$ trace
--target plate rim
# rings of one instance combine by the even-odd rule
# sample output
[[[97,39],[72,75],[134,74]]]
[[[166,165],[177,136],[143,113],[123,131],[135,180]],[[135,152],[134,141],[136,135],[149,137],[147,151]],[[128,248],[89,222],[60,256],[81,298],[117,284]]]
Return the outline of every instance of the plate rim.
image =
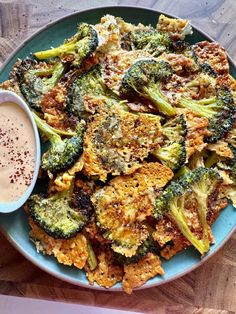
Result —
[[[84,13],[98,10],[99,9],[113,9],[117,8],[132,9],[138,9],[141,11],[143,10],[151,12],[165,15],[169,17],[176,18],[181,18],[173,14],[170,14],[162,10],[158,10],[144,6],[128,5],[112,5],[108,6],[97,6],[93,7],[67,14],[48,23],[24,39],[22,43],[13,50],[2,64],[0,68],[0,73],[7,65],[17,54],[22,48],[36,36],[43,32],[48,28],[62,21],[80,14],[80,13]],[[5,237],[13,246],[18,251],[27,259],[33,264],[37,267],[49,274],[61,280],[80,287],[93,290],[97,290],[109,292],[123,292],[122,287],[114,287],[106,288],[96,285],[98,284],[90,285],[88,281],[88,283],[79,282],[75,280],[68,278],[64,278],[64,276],[54,270],[49,269],[40,262],[36,260],[25,250],[20,246],[17,243],[0,225],[0,230]],[[208,260],[223,247],[232,235],[236,230],[236,225],[234,225],[231,230],[217,248],[211,251],[209,255],[207,255],[194,265],[185,271],[181,272],[173,277],[159,282],[146,284],[146,283],[140,287],[134,289],[134,291],[146,289],[156,287],[165,284],[182,277],[187,274],[191,272],[199,267]],[[216,42],[213,38],[202,30],[195,26],[192,22],[191,26],[208,40],[211,42]],[[230,62],[236,71],[236,63],[226,50],[226,54]]]

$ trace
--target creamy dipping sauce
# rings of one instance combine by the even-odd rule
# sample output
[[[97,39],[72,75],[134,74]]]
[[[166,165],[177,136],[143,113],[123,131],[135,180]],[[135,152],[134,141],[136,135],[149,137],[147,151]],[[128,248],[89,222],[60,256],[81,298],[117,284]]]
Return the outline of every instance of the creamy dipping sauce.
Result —
[[[36,145],[33,127],[28,116],[21,107],[14,103],[9,102],[0,103],[0,202],[10,202],[15,201],[22,196],[29,186],[32,180],[34,172],[35,163]]]

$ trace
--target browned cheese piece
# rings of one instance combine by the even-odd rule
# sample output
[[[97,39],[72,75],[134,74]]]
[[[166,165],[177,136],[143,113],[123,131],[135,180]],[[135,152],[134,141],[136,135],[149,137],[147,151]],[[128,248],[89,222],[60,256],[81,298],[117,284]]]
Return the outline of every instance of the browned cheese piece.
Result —
[[[124,275],[122,283],[123,288],[126,293],[131,294],[133,289],[139,287],[149,280],[150,279],[157,275],[163,275],[164,271],[162,267],[161,266],[161,261],[159,257],[158,256],[151,253],[149,253],[137,263],[126,265],[124,267]]]
[[[108,185],[102,189],[99,190],[93,195],[92,200],[95,210],[98,224],[104,231],[103,235],[108,239],[112,241],[112,249],[117,252],[129,257],[134,255],[137,249],[148,236],[148,232],[144,222],[146,218],[153,213],[155,199],[160,189],[166,185],[169,180],[173,177],[173,173],[168,167],[164,166],[157,162],[151,162],[149,163],[145,163],[137,171],[130,175],[120,176],[112,179]]]
[[[89,124],[84,137],[84,152],[83,156],[84,164],[84,171],[87,176],[95,176],[104,182],[106,179],[108,174],[116,175],[125,174],[129,174],[133,172],[138,168],[141,167],[141,162],[148,156],[151,151],[155,150],[158,146],[157,140],[160,133],[160,118],[157,116],[149,114],[136,114],[124,111],[117,107],[113,107],[108,110],[101,111],[93,117],[93,121]]]
[[[29,222],[31,229],[29,234],[31,239],[35,244],[38,251],[48,255],[53,255],[57,259],[59,263],[70,266],[73,265],[81,270],[85,265],[88,255],[87,245],[87,241],[84,235],[78,233],[75,237],[68,239],[55,239],[50,236],[34,223],[30,217]]]

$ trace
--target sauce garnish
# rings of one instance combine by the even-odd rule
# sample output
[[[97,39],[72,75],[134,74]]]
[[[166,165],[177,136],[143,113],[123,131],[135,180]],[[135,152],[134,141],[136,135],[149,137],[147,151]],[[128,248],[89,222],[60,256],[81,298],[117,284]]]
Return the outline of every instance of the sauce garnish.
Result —
[[[31,122],[28,116],[22,108],[16,104],[11,102],[5,102],[0,104],[0,202],[10,202],[15,201],[21,197],[30,185],[34,173],[36,146],[34,132]]]

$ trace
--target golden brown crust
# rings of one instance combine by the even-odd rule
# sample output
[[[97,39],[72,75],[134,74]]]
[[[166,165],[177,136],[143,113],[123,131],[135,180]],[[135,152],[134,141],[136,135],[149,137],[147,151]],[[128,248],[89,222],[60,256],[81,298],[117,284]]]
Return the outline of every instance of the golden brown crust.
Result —
[[[160,124],[160,120],[158,116],[146,114],[136,114],[124,111],[117,107],[107,110],[101,111],[93,117],[93,121],[89,124],[84,137],[84,152],[83,156],[84,160],[84,171],[87,176],[98,176],[100,180],[105,181],[108,174],[118,175],[122,173],[127,174],[134,172],[138,168],[140,167],[140,162],[144,160],[148,155],[152,151],[158,146],[155,139],[159,136]]]
[[[227,57],[225,50],[219,43],[215,42],[210,42],[204,41],[198,43],[194,45],[194,51],[196,54],[198,58],[201,63],[207,62],[216,72],[220,77],[221,79],[221,84],[224,83],[224,77],[227,81],[228,79],[229,69],[229,65]]]
[[[151,253],[148,253],[147,255],[136,263],[124,266],[124,276],[122,281],[122,285],[125,292],[129,294],[131,294],[133,289],[139,287],[149,280],[150,279],[157,275],[163,275],[164,271],[161,266],[161,262],[159,257]]]
[[[86,274],[87,278],[91,286],[95,282],[99,285],[106,288],[110,288],[118,282],[122,280],[123,276],[123,269],[121,266],[115,265],[113,263],[113,253],[107,248],[103,248],[105,249],[100,249],[98,254],[97,257],[98,264],[95,270],[91,271],[88,265],[85,266]]]
[[[46,233],[39,227],[35,224],[30,217],[29,222],[31,229],[30,234],[29,234],[32,240],[36,245],[38,251],[41,251],[46,254],[55,256],[59,263],[70,266],[73,265],[81,270],[85,265],[88,255],[87,245],[87,241],[84,235],[78,234],[74,237],[70,239],[55,239]]]
[[[141,223],[149,216],[151,215],[154,207],[154,202],[160,188],[164,187],[173,176],[172,171],[167,167],[155,162],[143,164],[141,168],[137,170],[133,174],[129,175],[116,177],[110,181],[109,185],[102,189],[97,191],[92,197],[92,201],[94,205],[98,221],[104,229],[108,230],[109,234],[108,238],[116,242],[112,246],[113,250],[127,256],[131,256],[135,254],[138,246],[147,238],[148,234],[145,225]]]
[[[170,18],[162,14],[161,14],[158,21],[157,27],[159,32],[166,32],[171,33],[172,36],[174,40],[183,39],[183,33],[185,29],[189,23],[189,21],[184,19],[180,19]]]
[[[232,151],[228,145],[228,143],[222,140],[220,140],[216,143],[212,144],[208,144],[207,147],[208,150],[216,152],[217,155],[228,158],[233,158],[233,154]]]
[[[120,84],[121,81],[125,72],[131,67],[134,62],[141,58],[150,57],[151,57],[150,54],[141,50],[130,51],[120,50],[121,51],[116,51],[106,57],[105,62],[105,80],[106,84],[109,88],[114,90],[118,92]]]
[[[187,122],[187,126],[188,130],[186,143],[187,145],[187,160],[192,155],[197,152],[201,152],[207,145],[204,141],[205,137],[210,135],[211,134],[208,130],[208,119],[204,117],[200,117],[195,113],[192,111],[187,110],[184,113]]]

